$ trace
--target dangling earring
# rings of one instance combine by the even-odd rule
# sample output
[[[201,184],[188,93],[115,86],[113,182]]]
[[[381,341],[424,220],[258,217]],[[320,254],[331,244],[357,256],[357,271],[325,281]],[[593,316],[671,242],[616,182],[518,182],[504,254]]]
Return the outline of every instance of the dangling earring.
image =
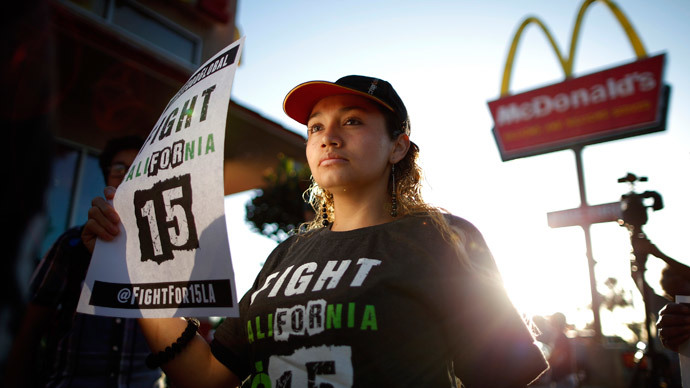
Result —
[[[325,194],[324,196],[322,208],[322,224],[324,227],[328,227],[329,223],[328,216],[327,208],[327,204],[326,202],[328,197]]]
[[[391,204],[391,210],[390,215],[393,217],[397,217],[397,196],[395,180],[395,165],[394,163],[391,170],[392,182]]]

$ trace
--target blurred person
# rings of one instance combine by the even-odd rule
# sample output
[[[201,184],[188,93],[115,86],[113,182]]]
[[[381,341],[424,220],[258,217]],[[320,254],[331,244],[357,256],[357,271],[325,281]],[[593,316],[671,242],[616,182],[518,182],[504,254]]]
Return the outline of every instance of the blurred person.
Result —
[[[81,242],[82,225],[66,231],[58,238],[36,269],[32,278],[32,298],[28,306],[20,329],[14,342],[5,381],[7,387],[35,385],[49,387],[154,387],[162,375],[160,369],[152,370],[146,367],[145,360],[150,350],[136,320],[78,314],[76,310],[82,287],[92,255]],[[107,186],[116,187],[120,184],[142,145],[144,140],[137,136],[126,136],[109,140],[99,158],[99,164]],[[46,368],[45,376],[38,376],[37,365]],[[41,340],[45,341],[45,349],[39,351]],[[35,359],[37,354],[43,355],[40,360]]]
[[[668,387],[681,387],[681,374],[678,353],[679,347],[690,338],[690,310],[684,304],[674,303],[676,296],[681,295],[690,295],[690,281],[688,277],[690,273],[690,268],[660,252],[657,247],[650,243],[651,253],[667,262],[661,272],[660,285],[664,293],[663,297],[654,293],[652,304],[653,316],[656,320],[656,332],[655,341],[662,345],[655,359],[661,374],[667,381]]]
[[[662,271],[662,275],[659,283],[666,294],[666,296],[671,302],[666,304],[659,312],[659,318],[656,324],[660,341],[666,348],[678,352],[680,346],[690,339],[690,308],[687,304],[674,302],[677,295],[690,295],[690,267],[680,263],[674,260],[670,261],[663,257],[667,264]]]
[[[53,40],[50,35],[49,8],[46,1],[40,0],[4,3],[0,32],[3,38],[0,47],[0,92],[2,99],[0,106],[0,118],[3,124],[3,142],[2,163],[5,168],[3,178],[5,182],[1,202],[2,209],[0,213],[4,224],[2,270],[0,274],[0,381],[2,381],[12,340],[17,331],[29,296],[27,284],[35,263],[37,241],[42,233],[46,218],[45,209],[45,196],[48,185],[54,145],[51,130],[54,117],[53,100],[55,96],[55,60]]]
[[[679,347],[690,339],[690,307],[686,304],[672,302],[663,307],[659,313],[660,317],[656,325],[658,330],[660,341],[665,347],[676,352],[679,352]]]
[[[650,253],[663,260],[666,264],[662,271],[661,275],[660,284],[666,295],[664,296],[672,302],[666,304],[659,312],[659,318],[656,324],[660,340],[665,347],[669,349],[677,352],[679,346],[690,338],[690,308],[685,304],[681,304],[674,302],[677,295],[686,295],[690,296],[690,266],[683,264],[661,252],[655,245],[650,242],[649,247]]]
[[[525,387],[548,367],[531,333],[507,296],[493,258],[480,232],[467,220],[445,213],[421,200],[421,171],[417,163],[419,148],[409,139],[410,125],[406,107],[391,85],[382,79],[362,76],[346,76],[334,82],[314,81],[298,85],[284,99],[284,109],[288,116],[307,127],[306,157],[314,180],[307,194],[317,217],[279,245],[268,257],[253,285],[239,303],[240,317],[224,319],[210,345],[195,332],[198,323],[190,319],[138,319],[153,351],[150,365],[162,365],[175,387],[237,386],[242,382],[252,387],[325,386],[391,386],[456,387],[458,377],[464,387]],[[87,247],[92,250],[96,239],[113,240],[119,219],[109,202],[115,192],[108,188],[105,198],[95,199],[82,237]]]
[[[671,301],[675,301],[675,297],[678,295],[690,296],[690,280],[685,277],[683,272],[679,271],[676,266],[665,265],[661,273],[660,284],[665,293],[664,297]],[[683,264],[678,263],[679,265]]]
[[[558,312],[549,317],[549,321],[551,328],[551,335],[550,342],[551,346],[548,361],[550,368],[550,387],[555,388],[573,388],[578,386],[577,368],[575,354],[573,347],[569,339],[566,335],[567,325],[566,316],[562,313]]]

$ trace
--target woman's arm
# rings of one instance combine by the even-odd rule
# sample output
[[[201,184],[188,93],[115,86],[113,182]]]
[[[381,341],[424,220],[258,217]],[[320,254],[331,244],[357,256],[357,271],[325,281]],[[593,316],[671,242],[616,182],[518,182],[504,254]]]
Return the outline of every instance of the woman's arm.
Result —
[[[192,340],[170,361],[161,366],[176,387],[233,387],[239,385],[239,379],[224,365],[214,357],[207,342],[197,333]],[[82,241],[89,251],[93,252],[97,238],[110,242],[119,232],[119,217],[113,206],[108,201],[114,198],[115,188],[107,187],[104,191],[105,198],[94,198],[88,214],[89,218],[82,231]],[[139,318],[138,322],[151,350],[155,354],[174,343],[184,331],[187,326],[186,321],[180,318]]]
[[[198,333],[181,352],[172,360],[161,366],[176,387],[234,387],[240,384],[238,377],[214,357],[208,344]],[[162,318],[152,319],[140,318],[138,321],[153,353],[163,350],[177,340],[187,326],[186,320],[178,318]]]

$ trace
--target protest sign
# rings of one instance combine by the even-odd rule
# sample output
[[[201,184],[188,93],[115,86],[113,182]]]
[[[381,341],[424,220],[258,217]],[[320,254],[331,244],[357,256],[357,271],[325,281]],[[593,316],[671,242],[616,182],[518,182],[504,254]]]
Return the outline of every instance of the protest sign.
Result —
[[[170,101],[155,125],[115,194],[113,205],[121,218],[120,233],[113,242],[97,241],[78,306],[77,312],[99,315],[124,317],[237,316],[237,299],[224,213],[223,172],[224,138],[232,83],[240,56],[244,38],[222,50],[199,68]]]

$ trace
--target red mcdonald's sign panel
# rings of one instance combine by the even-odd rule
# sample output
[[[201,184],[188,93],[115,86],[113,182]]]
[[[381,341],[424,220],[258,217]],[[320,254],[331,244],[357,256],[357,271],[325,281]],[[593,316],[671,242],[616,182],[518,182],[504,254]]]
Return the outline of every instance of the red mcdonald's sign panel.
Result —
[[[567,79],[562,82],[515,95],[510,95],[488,103],[494,122],[494,133],[503,161],[550,152],[581,145],[590,144],[664,130],[669,88],[663,84],[663,74],[665,55],[661,54],[584,76]]]

